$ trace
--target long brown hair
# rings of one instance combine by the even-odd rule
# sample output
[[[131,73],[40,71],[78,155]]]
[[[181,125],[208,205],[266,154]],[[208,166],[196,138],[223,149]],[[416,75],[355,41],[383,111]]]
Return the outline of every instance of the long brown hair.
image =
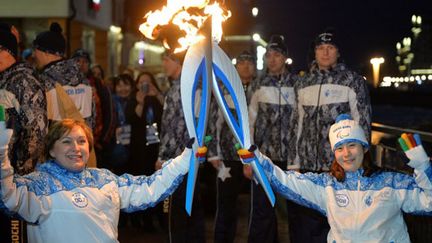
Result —
[[[372,157],[370,152],[369,150],[364,154],[364,158],[362,164],[362,165],[364,172],[363,171],[363,176],[369,177],[376,172],[380,170],[372,161]],[[330,170],[330,174],[336,178],[338,182],[343,182],[345,179],[345,172],[341,165],[334,159],[331,166]]]

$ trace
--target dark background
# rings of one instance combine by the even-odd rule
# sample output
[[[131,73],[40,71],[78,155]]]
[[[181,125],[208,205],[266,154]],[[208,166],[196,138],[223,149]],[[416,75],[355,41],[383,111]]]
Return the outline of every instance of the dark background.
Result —
[[[406,37],[411,36],[411,18],[412,14],[421,15],[424,23],[432,24],[432,1],[422,0],[365,0],[361,1],[347,0],[303,0],[299,1],[291,0],[272,0],[260,1],[239,0],[225,2],[234,15],[224,27],[228,34],[243,32],[242,34],[259,33],[267,42],[272,34],[284,34],[290,56],[294,60],[293,65],[294,69],[305,69],[308,63],[307,57],[310,44],[317,34],[329,27],[333,27],[336,31],[338,41],[341,45],[340,50],[345,62],[354,69],[363,73],[370,72],[370,58],[377,56],[383,56],[385,60],[382,71],[388,75],[397,73],[397,68],[395,60],[396,52],[396,43]],[[250,8],[255,5],[260,9],[257,18],[252,18]]]

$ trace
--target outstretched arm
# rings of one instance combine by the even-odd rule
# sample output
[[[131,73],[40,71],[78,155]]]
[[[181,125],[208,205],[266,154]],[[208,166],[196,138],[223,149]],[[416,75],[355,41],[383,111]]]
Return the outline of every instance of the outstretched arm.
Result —
[[[9,215],[17,214],[27,221],[32,223],[41,222],[44,215],[48,215],[50,210],[51,204],[49,199],[43,196],[38,196],[35,191],[31,188],[32,181],[14,173],[14,170],[8,158],[8,146],[12,133],[12,129],[5,129],[4,124],[0,124],[0,159],[1,163],[0,176],[0,209],[4,212]]]
[[[399,138],[399,142],[409,160],[408,165],[414,169],[414,177],[415,181],[412,182],[412,185],[407,188],[402,195],[402,208],[405,212],[428,211],[432,211],[432,168],[430,163],[430,159],[427,155],[422,145],[418,134],[402,134],[401,138]]]
[[[182,181],[189,168],[190,159],[193,154],[191,149],[194,139],[192,138],[181,155],[164,163],[161,169],[157,171],[151,176],[134,176],[127,174],[118,177],[118,183],[121,203],[121,207],[124,211],[131,212],[139,210],[144,210],[150,207],[154,207],[158,203],[173,193]],[[206,157],[206,147],[198,148],[197,155],[199,157]]]
[[[273,189],[284,197],[299,204],[319,211],[324,214],[326,214],[326,199],[327,197],[325,193],[325,174],[320,174],[310,173],[302,174],[295,171],[284,171],[272,163],[270,159],[258,151],[254,151],[257,147],[253,145],[249,150],[249,152],[253,152],[262,166],[268,178]],[[238,151],[243,163],[247,164],[248,154]]]

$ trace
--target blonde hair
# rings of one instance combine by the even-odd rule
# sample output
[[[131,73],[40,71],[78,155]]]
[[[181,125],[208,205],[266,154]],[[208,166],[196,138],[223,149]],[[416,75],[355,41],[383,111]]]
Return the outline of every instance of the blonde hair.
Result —
[[[81,128],[84,132],[86,136],[89,146],[89,151],[91,151],[93,143],[93,136],[91,130],[85,122],[80,121],[72,119],[62,119],[64,120],[54,122],[49,128],[48,133],[45,138],[44,145],[44,154],[45,160],[52,159],[50,155],[50,151],[53,147],[56,141],[63,137],[65,135],[69,134],[72,129],[77,126]]]

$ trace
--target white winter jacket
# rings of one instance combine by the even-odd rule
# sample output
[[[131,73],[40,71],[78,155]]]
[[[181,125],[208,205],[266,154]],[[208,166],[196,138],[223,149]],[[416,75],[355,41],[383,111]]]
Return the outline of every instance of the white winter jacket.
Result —
[[[7,156],[0,155],[1,163],[0,208],[11,214],[16,213],[28,222],[28,236],[29,242],[53,243],[68,242],[92,243],[97,242],[118,242],[117,238],[118,232],[117,228],[120,209],[129,212],[146,209],[154,206],[172,193],[180,183],[188,170],[188,164],[191,153],[191,149],[186,149],[181,156],[165,163],[162,169],[156,172],[151,176],[134,176],[126,174],[121,176],[117,176],[109,171],[104,169],[87,168],[80,172],[76,173],[65,170],[54,161],[48,161],[37,166],[36,171],[24,176],[19,176],[14,173]]]
[[[345,182],[339,182],[330,173],[307,173],[303,174],[293,171],[284,171],[273,165],[269,159],[264,157],[263,166],[270,179],[273,189],[288,199],[307,207],[315,209],[326,215],[331,228],[327,238],[327,242],[356,242],[360,243],[373,242],[390,242],[397,243],[410,241],[406,225],[404,221],[402,212],[421,214],[432,211],[432,198],[431,194],[432,186],[432,168],[429,163],[423,170],[415,170],[415,178],[409,175],[393,172],[384,172],[376,173],[369,177],[362,176],[362,168],[355,172],[347,172]]]

